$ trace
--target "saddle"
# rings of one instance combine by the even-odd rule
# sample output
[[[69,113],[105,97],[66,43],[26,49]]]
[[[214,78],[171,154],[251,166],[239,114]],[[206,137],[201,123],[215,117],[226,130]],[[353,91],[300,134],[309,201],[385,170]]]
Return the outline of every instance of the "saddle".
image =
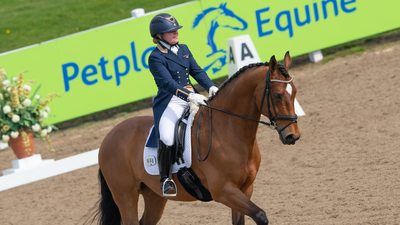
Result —
[[[212,199],[210,192],[203,186],[199,178],[191,168],[191,164],[192,156],[190,138],[190,132],[192,120],[193,119],[190,115],[190,111],[189,109],[184,112],[182,116],[177,122],[175,128],[175,138],[173,148],[173,152],[174,160],[171,170],[172,173],[176,173],[179,181],[187,192],[197,199],[203,201],[211,201]],[[152,175],[159,175],[158,161],[157,156],[157,147],[149,147],[145,145],[143,157],[144,157],[144,165],[146,172]],[[151,137],[152,131],[151,129],[148,138],[146,142],[147,143]],[[188,132],[188,135],[185,133]]]

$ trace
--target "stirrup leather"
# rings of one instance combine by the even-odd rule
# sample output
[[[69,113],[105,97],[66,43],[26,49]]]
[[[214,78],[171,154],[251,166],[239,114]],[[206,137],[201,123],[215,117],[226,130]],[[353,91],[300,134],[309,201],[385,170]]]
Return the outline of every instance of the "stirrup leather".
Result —
[[[177,188],[175,182],[170,178],[166,178],[162,183],[162,191],[161,189],[163,197],[175,197],[177,194]],[[171,193],[167,193],[166,191],[167,185],[170,185],[170,188],[168,188],[174,192]]]

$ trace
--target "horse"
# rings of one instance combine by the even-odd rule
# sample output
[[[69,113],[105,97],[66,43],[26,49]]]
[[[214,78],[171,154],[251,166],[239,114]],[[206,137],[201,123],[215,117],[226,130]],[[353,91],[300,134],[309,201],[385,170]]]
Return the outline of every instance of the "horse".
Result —
[[[218,29],[222,28],[225,29],[229,29],[241,31],[246,30],[248,26],[247,22],[227,7],[227,3],[222,3],[217,7],[211,7],[204,10],[201,13],[197,15],[192,25],[192,29],[194,29],[199,25],[201,21],[209,19],[209,29],[207,33],[207,44],[210,48],[211,52],[205,57],[212,59],[212,62],[205,66],[203,70],[208,71],[211,69],[214,74],[221,70],[226,63],[226,54],[225,45],[221,46],[217,46],[215,39],[216,34]]]
[[[296,94],[296,88],[288,71],[291,61],[291,57],[287,51],[284,58],[284,64],[278,63],[274,55],[268,62],[251,64],[244,67],[222,84],[217,94],[210,98],[205,106],[200,106],[194,120],[191,130],[193,154],[199,156],[193,160],[191,168],[197,175],[202,184],[207,188],[213,200],[223,204],[232,210],[232,224],[241,225],[245,224],[244,215],[251,217],[257,225],[268,225],[268,219],[265,212],[250,200],[253,190],[253,186],[260,164],[261,159],[260,150],[256,140],[256,135],[259,124],[265,124],[276,130],[283,144],[292,145],[300,138],[300,131],[297,125],[297,116],[294,110],[294,101]],[[168,200],[181,201],[193,201],[197,200],[188,193],[181,184],[177,182],[178,193],[176,197],[161,197],[160,180],[159,176],[153,176],[145,173],[143,158],[143,151],[148,134],[153,124],[153,118],[149,116],[141,116],[127,119],[115,126],[105,137],[99,149],[99,175],[101,195],[99,202],[98,215],[99,225],[137,225],[154,225],[160,220],[165,206]],[[138,216],[138,199],[141,194],[144,200],[144,210],[140,220]],[[292,86],[291,94],[286,91],[287,84]],[[261,121],[261,115],[268,117],[268,121]],[[174,173],[173,180],[178,180]],[[200,119],[202,116],[209,119]]]

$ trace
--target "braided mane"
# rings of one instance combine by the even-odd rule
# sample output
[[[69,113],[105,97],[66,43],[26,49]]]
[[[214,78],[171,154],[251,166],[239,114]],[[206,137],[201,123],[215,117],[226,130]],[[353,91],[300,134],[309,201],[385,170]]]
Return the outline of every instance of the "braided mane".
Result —
[[[241,68],[234,74],[228,79],[223,82],[219,88],[219,90],[223,90],[222,89],[242,74],[247,70],[254,67],[265,66],[269,66],[269,63],[267,62],[260,62],[256,63],[253,63],[245,66]],[[278,69],[282,75],[286,78],[290,77],[288,72],[285,68],[283,64],[279,63],[278,62],[277,67]],[[210,101],[221,92],[219,91],[218,91],[216,95],[212,96],[209,100]]]
[[[212,96],[209,100],[210,101],[221,92],[219,91],[221,90],[234,80],[236,80],[237,77],[247,70],[254,67],[267,66],[268,66],[269,63],[267,62],[260,62],[258,63],[253,63],[245,66],[241,68],[228,79],[223,82],[219,88],[219,90],[216,95]]]

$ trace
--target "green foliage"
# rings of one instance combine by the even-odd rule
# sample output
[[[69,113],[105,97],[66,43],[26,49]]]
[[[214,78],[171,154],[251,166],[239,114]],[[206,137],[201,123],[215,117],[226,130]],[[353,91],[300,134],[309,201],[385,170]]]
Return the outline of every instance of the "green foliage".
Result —
[[[37,94],[40,86],[36,88],[36,90],[32,92],[31,87],[24,79],[22,74],[11,78],[7,77],[6,71],[2,68],[0,68],[0,139],[6,142],[12,138],[17,138],[22,131],[31,132],[37,136],[41,136],[45,139],[48,135],[55,127],[51,125],[45,125],[44,121],[48,116],[50,112],[50,107],[49,109],[48,104],[56,95],[50,95],[45,98],[42,98]]]
[[[0,53],[49,40],[95,27],[124,19],[130,17],[130,10],[137,8],[143,8],[148,12],[189,1],[187,0],[151,1],[145,0],[116,0],[112,1],[106,0],[41,0],[0,0]]]

